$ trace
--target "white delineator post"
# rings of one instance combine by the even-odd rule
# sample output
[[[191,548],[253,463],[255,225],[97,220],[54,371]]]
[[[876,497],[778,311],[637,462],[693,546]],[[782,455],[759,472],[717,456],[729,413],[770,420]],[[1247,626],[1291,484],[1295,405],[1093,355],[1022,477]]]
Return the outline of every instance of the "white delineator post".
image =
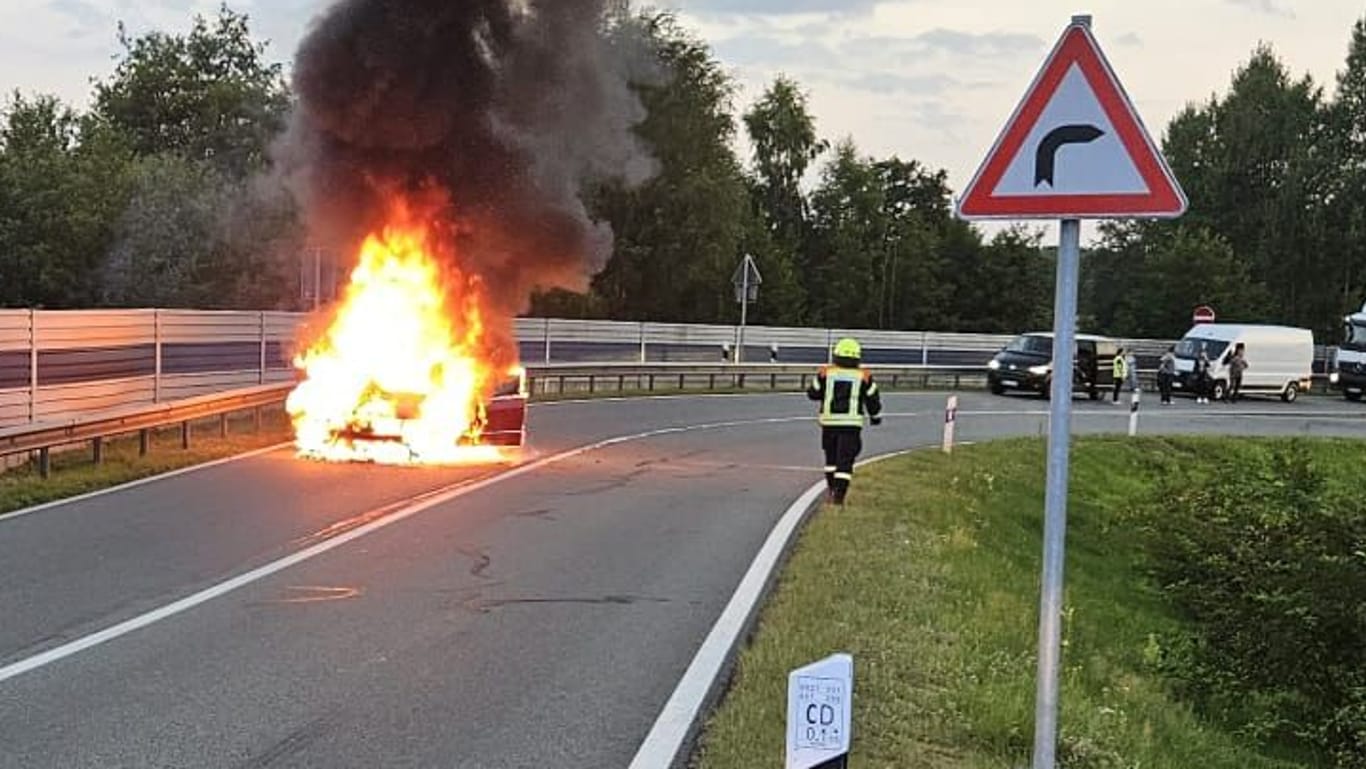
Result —
[[[945,421],[943,433],[942,449],[944,454],[951,454],[954,446],[956,422],[958,409],[958,399],[956,395],[948,397],[945,414]]]
[[[1139,408],[1141,392],[1140,388],[1135,387],[1131,394],[1129,424],[1129,436],[1133,437],[1137,435]]]

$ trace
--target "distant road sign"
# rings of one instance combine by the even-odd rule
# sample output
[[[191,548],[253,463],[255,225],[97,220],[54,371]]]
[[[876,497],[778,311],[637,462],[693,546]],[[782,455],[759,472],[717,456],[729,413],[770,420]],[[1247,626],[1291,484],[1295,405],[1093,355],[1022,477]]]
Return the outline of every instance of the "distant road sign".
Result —
[[[1200,306],[1195,309],[1193,315],[1193,324],[1205,324],[1214,323],[1216,318],[1215,310],[1208,306]]]
[[[1074,23],[1068,27],[958,203],[958,214],[963,219],[1163,218],[1180,216],[1188,206],[1184,195],[1086,24]]]

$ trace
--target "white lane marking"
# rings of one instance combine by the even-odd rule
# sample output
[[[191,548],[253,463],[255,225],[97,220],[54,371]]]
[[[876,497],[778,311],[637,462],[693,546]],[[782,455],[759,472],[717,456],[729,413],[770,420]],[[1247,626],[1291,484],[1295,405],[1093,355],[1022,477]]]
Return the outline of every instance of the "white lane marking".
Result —
[[[248,452],[205,462],[123,483],[118,485],[44,503],[6,513],[0,514],[0,523],[2,523],[63,505],[75,503],[191,473],[209,469],[230,463],[265,455],[291,446],[293,442],[284,442]]]
[[[629,765],[629,769],[671,769],[679,759],[684,746],[700,726],[699,720],[724,668],[760,603],[784,554],[788,552],[796,532],[825,488],[825,481],[820,481],[809,488],[788,507],[772,530],[733,594],[729,602],[705,639]],[[873,457],[859,463],[860,467],[920,450],[912,448]]]
[[[1206,420],[1218,419],[1222,420],[1231,417],[1265,420],[1290,420],[1335,419],[1351,422],[1366,421],[1366,413],[1358,414],[1339,412],[1296,412],[1286,413],[1264,412],[1249,412],[1230,410],[1224,413],[1194,412],[1179,410],[1160,410],[1156,408],[1150,408],[1141,412],[1146,418],[1172,418]],[[959,410],[959,416],[1049,416],[1050,412],[1046,410]],[[1100,409],[1079,409],[1073,411],[1073,417],[1085,417],[1096,416],[1122,418],[1128,419],[1130,413],[1126,403],[1124,408],[1111,411]]]
[[[812,420],[811,415],[803,415],[669,427],[606,439],[522,464],[503,472],[425,495],[408,506],[395,509],[389,514],[163,606],[101,630],[0,668],[0,683],[71,656],[169,618],[323,554],[436,506],[487,487],[584,454],[628,442],[662,436],[697,431]]]

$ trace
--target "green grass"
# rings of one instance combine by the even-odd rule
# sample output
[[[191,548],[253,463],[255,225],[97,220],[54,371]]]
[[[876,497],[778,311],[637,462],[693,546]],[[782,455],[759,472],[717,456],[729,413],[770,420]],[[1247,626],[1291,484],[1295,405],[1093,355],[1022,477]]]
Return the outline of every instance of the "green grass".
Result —
[[[779,766],[783,755],[787,672],[839,650],[855,656],[853,767],[998,769],[1028,766],[1032,741],[1044,458],[1040,441],[1018,440],[967,447],[951,457],[925,452],[881,463],[860,473],[846,509],[823,509],[806,528],[761,618],[758,631],[740,658],[730,690],[707,726],[694,765],[710,769]],[[1125,513],[1149,494],[1172,461],[1204,462],[1258,449],[1258,442],[1246,439],[1087,439],[1073,453],[1064,626],[1060,762],[1067,769],[1259,768],[1328,766],[1293,750],[1262,751],[1178,701],[1157,673],[1155,640],[1180,629],[1178,620],[1145,575],[1141,555],[1125,528]],[[1365,458],[1360,444],[1340,443],[1321,447],[1332,477],[1351,483]]]
[[[220,438],[218,418],[194,425],[190,450],[182,450],[179,427],[153,432],[149,455],[139,458],[137,435],[105,441],[103,465],[94,465],[89,449],[58,452],[52,455],[52,473],[48,479],[41,478],[35,463],[31,463],[0,473],[0,514],[105,488],[154,475],[280,443],[290,438],[288,419],[282,410],[270,409],[265,412],[260,433],[254,431],[254,421],[249,415],[230,418],[228,438]]]

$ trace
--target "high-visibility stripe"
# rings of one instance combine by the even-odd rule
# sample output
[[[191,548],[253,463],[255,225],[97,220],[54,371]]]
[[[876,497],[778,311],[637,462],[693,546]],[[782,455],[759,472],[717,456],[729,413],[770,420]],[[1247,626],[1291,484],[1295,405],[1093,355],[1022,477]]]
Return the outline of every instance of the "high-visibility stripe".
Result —
[[[836,479],[847,480],[852,480],[853,476],[852,473],[843,473],[837,472],[833,474]]]
[[[826,373],[825,391],[819,421],[823,426],[850,426],[863,427],[863,418],[859,410],[860,400],[860,389],[866,373],[860,369],[830,368]],[[848,384],[850,389],[848,405],[845,410],[835,411],[833,405],[837,384]]]
[[[822,470],[826,473],[834,473],[838,467],[828,465]]]

